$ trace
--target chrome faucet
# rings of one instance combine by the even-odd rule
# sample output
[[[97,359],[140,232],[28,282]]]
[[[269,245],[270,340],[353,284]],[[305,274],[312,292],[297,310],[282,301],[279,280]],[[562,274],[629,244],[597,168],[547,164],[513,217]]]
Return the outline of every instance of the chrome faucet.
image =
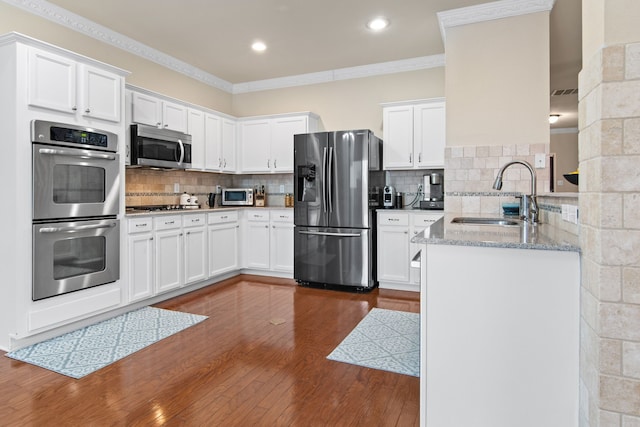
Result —
[[[534,169],[528,162],[519,160],[514,160],[502,166],[498,173],[493,185],[493,189],[497,190],[501,190],[503,184],[502,179],[504,171],[510,166],[516,164],[520,164],[526,167],[529,171],[531,175],[531,195],[522,195],[520,206],[520,215],[521,219],[534,223],[539,223],[539,215],[536,192],[536,174]]]

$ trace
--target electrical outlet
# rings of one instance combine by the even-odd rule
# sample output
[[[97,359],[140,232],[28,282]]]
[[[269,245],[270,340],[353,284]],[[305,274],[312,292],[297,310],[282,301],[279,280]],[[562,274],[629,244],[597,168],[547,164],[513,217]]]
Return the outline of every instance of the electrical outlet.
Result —
[[[221,194],[221,187],[220,185],[216,185],[216,192],[217,194]]]
[[[561,207],[561,216],[563,220],[574,224],[578,224],[578,217],[579,215],[578,210],[578,206],[573,205],[562,204]]]
[[[180,184],[178,183],[174,183],[174,193],[179,193],[180,191]]]
[[[539,154],[535,154],[535,168],[538,169],[544,169],[546,166],[546,155],[543,153],[537,153]]]
[[[285,192],[285,188],[284,190],[285,186],[284,185],[280,185],[279,190],[279,191],[281,194]]]

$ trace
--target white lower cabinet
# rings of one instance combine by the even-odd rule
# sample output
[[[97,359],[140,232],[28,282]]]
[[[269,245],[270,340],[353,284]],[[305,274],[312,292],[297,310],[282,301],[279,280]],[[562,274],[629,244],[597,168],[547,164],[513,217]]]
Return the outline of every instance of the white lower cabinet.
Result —
[[[377,277],[380,288],[420,292],[420,283],[419,268],[411,268],[411,262],[421,249],[421,245],[410,243],[413,237],[442,217],[442,213],[431,213],[397,210],[399,211],[378,212],[377,251]]]
[[[204,280],[208,278],[208,259],[207,255],[208,243],[207,219],[205,214],[200,213],[196,214],[187,214],[183,215],[184,269],[184,280],[183,284],[189,284]]]
[[[284,273],[293,273],[293,210],[289,209],[267,211],[266,210],[253,209],[246,211],[246,229],[244,241],[245,268]]]
[[[245,262],[245,268],[268,270],[270,267],[270,246],[269,211],[265,210],[250,210],[246,212],[247,218],[244,246]]]
[[[153,296],[154,292],[154,268],[153,255],[154,251],[153,220],[152,216],[151,217],[135,218],[128,220],[128,271],[129,293],[129,301],[131,302],[147,298]]]
[[[293,249],[294,245],[294,236],[293,209],[286,211],[271,211],[270,249],[271,269],[276,271],[293,273],[294,253]]]
[[[239,269],[239,236],[238,211],[226,211],[224,212],[216,212],[208,214],[208,236],[209,258],[209,276],[212,277]]]
[[[240,272],[244,269],[258,270],[266,275],[289,275],[293,273],[293,209],[250,209],[242,210],[218,209],[214,211],[168,214],[164,213],[140,217],[130,217],[127,221],[127,259],[126,276],[128,280],[128,302],[145,300],[159,294],[207,281],[228,273]]]
[[[182,270],[183,266],[182,257],[183,252],[182,238],[183,234],[180,215],[175,215],[171,216],[161,216],[154,218],[155,242],[155,268],[156,290],[158,293],[170,290],[181,286],[183,282],[182,277]]]

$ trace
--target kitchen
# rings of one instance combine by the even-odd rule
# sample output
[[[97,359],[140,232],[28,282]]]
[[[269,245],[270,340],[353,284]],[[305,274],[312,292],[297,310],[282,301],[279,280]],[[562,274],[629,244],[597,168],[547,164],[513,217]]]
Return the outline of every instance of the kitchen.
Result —
[[[278,89],[278,106],[268,91],[240,93],[232,96],[227,92],[204,85],[194,87],[186,77],[158,66],[148,68],[135,68],[136,73],[127,79],[128,83],[179,99],[188,99],[196,105],[204,105],[219,111],[233,111],[236,116],[254,116],[295,111],[314,111],[332,128],[354,128],[353,122],[362,122],[362,126],[379,132],[381,112],[379,104],[383,102],[440,97],[445,95],[444,85],[445,69],[439,67],[350,81],[339,81],[326,85]],[[597,426],[597,420],[614,419],[627,422],[637,416],[629,406],[617,407],[615,390],[622,386],[633,387],[637,382],[632,361],[636,339],[630,332],[605,330],[596,333],[594,328],[582,341],[585,384],[582,389],[583,403],[581,414]],[[583,268],[587,268],[589,281],[597,280],[586,289],[587,301],[601,308],[602,321],[618,319],[616,313],[627,313],[624,322],[634,324],[637,309],[634,302],[634,259],[626,257],[615,242],[606,240],[606,244],[612,249],[604,260],[598,255],[599,247],[582,244]],[[637,190],[635,179],[626,180],[618,186],[613,184],[621,181],[619,177],[608,177],[606,185],[599,186],[600,179],[590,180],[589,164],[597,164],[604,155],[608,163],[620,161],[620,167],[628,168],[634,156],[620,157],[601,153],[588,146],[580,151],[582,158],[581,171],[589,186],[584,190],[594,194],[584,199],[590,203],[581,207],[582,238],[590,242],[600,235],[624,235],[628,229],[627,237],[635,238],[634,227],[608,215],[604,217],[606,206],[621,206],[623,197],[629,206],[633,206],[633,192]],[[120,51],[107,45],[99,43],[43,19],[35,18],[6,4],[1,4],[3,17],[9,17],[10,22],[3,23],[3,32],[18,31],[102,60],[107,63],[125,61]],[[328,87],[341,91],[345,88],[360,92],[357,109],[347,105],[328,105],[328,101],[317,94]],[[604,31],[608,44],[635,42],[639,38],[629,29],[630,35],[607,26]],[[601,369],[597,360],[608,360],[623,351],[627,356],[624,363],[624,372],[613,363]],[[588,32],[588,58],[599,51],[602,41],[595,40],[597,32]],[[590,380],[592,372],[599,372],[607,399],[597,400],[599,386]],[[452,202],[472,206],[471,211],[479,210],[482,201],[469,194],[469,200],[452,199]],[[467,158],[467,148],[449,147],[453,158]],[[393,99],[378,95],[377,87],[394,87]],[[597,19],[588,13],[583,24],[586,28],[601,25]],[[607,257],[616,255],[623,258],[625,267],[620,267]],[[312,105],[301,106],[297,99],[317,99]],[[586,315],[590,325],[595,324],[592,316],[599,316],[590,310]],[[614,56],[620,52],[617,46],[603,51]],[[620,14],[617,28],[625,28],[624,14]],[[596,141],[597,134],[594,130],[586,133],[590,141]],[[290,190],[279,191],[280,184],[276,180],[274,192],[287,194]],[[157,75],[171,80],[171,85],[162,84]],[[602,281],[603,290],[599,290],[597,278],[606,276]],[[624,300],[620,290],[616,293],[614,283],[619,283],[618,289],[624,288]],[[603,225],[599,221],[601,215],[609,221]],[[343,113],[339,107],[350,109],[349,115]],[[625,130],[634,131],[631,120]],[[605,194],[606,201],[600,201],[599,193]],[[369,114],[374,120],[363,119]],[[14,240],[18,241],[21,234],[16,234]],[[620,84],[633,85],[632,78],[629,82]],[[589,124],[596,120],[589,116]],[[606,5],[615,11],[615,5]],[[635,117],[632,113],[622,117]],[[612,282],[611,288],[603,286]],[[7,118],[14,112],[7,111]],[[455,177],[463,177],[461,171]]]

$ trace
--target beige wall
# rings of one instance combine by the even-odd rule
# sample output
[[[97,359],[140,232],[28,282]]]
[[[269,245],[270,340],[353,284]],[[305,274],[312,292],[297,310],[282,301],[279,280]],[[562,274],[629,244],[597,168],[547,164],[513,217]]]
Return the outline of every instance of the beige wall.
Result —
[[[640,26],[637,19],[640,15],[640,2],[636,0],[582,0],[582,7],[583,29],[588,27],[588,31],[583,30],[582,49],[584,58],[590,58],[605,45],[611,45],[625,43],[631,40],[640,40]]]
[[[574,193],[578,192],[578,187],[568,182],[562,175],[568,173],[575,171],[578,167],[578,131],[567,133],[552,133],[550,143],[550,153],[555,154],[555,170],[556,174],[555,179],[556,183],[555,188],[555,192],[570,192]]]
[[[445,46],[446,56],[447,146],[476,145],[512,145],[549,143],[549,12],[541,12],[525,15],[454,27],[447,29]]]
[[[227,113],[231,112],[232,95],[219,90],[132,54],[42,18],[36,16],[0,1],[0,34],[14,31],[47,42],[124,69],[132,73],[125,79],[128,83],[161,93],[179,99]]]
[[[444,97],[444,66],[438,68],[380,76],[340,81],[328,83],[235,95],[233,101],[233,114],[238,117],[300,111],[311,111],[319,115],[326,130],[335,130],[364,128],[369,129],[382,138],[382,109],[379,103],[406,100],[439,97]]]

